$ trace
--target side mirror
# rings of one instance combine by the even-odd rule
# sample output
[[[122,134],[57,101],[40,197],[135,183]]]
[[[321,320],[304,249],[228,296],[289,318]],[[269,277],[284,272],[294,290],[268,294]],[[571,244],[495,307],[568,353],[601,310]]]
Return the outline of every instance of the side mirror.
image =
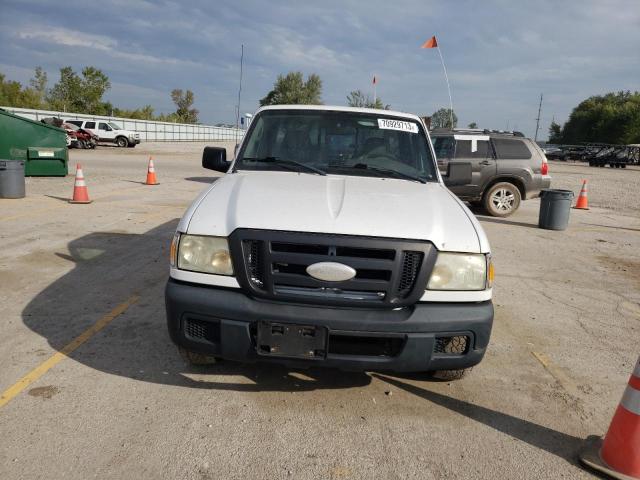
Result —
[[[230,164],[226,159],[226,149],[219,147],[205,147],[203,151],[202,162],[202,167],[207,169],[214,170],[219,172],[226,173],[229,168]]]
[[[470,184],[472,180],[472,167],[471,163],[463,163],[449,162],[447,169],[447,175],[443,178],[446,186],[460,186]]]

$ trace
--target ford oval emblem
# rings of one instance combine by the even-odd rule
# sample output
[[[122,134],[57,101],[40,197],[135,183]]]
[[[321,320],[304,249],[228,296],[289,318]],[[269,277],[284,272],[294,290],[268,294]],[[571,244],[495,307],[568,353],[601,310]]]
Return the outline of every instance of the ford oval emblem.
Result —
[[[308,266],[305,271],[312,277],[321,280],[331,282],[337,282],[349,280],[355,277],[356,273],[355,269],[349,266],[340,263],[332,262],[320,262]]]

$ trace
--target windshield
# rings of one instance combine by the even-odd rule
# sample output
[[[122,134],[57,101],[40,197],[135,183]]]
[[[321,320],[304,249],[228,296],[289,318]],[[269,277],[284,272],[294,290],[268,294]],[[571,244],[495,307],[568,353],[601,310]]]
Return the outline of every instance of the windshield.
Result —
[[[108,125],[112,127],[115,130],[121,130],[122,128],[117,124],[113,122],[108,122]]]
[[[383,115],[333,111],[275,110],[262,112],[254,121],[236,161],[235,169],[246,170],[292,170],[313,174],[332,174],[399,178],[424,182],[437,180],[434,164],[422,126],[411,120],[403,120]]]

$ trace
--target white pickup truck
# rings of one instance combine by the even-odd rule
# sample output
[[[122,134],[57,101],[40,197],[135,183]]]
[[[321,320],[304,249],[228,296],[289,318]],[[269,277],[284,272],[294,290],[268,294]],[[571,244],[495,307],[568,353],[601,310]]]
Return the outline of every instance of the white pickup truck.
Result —
[[[342,107],[298,105],[265,107],[258,111],[232,162],[227,162],[224,148],[205,147],[202,167],[226,173],[197,197],[180,221],[171,245],[170,274],[165,295],[169,333],[186,360],[197,365],[225,359],[247,362],[262,361],[283,363],[292,367],[327,366],[350,370],[377,370],[425,372],[447,379],[460,378],[466,370],[481,361],[488,345],[493,319],[492,291],[493,269],[488,239],[472,213],[444,184],[465,185],[471,174],[471,164],[452,164],[445,178],[439,173],[427,131],[418,116],[391,111]]]
[[[128,147],[132,148],[141,142],[140,133],[123,129],[116,123],[111,121],[90,121],[69,119],[64,122],[75,125],[97,136],[99,142],[108,143],[114,143],[120,147]]]

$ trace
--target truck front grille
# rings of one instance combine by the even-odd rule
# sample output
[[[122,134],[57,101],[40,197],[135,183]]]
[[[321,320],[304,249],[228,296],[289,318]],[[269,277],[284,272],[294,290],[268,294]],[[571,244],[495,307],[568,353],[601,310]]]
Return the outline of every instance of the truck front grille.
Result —
[[[336,235],[240,229],[230,236],[232,255],[239,282],[252,294],[263,298],[324,304],[364,306],[399,307],[414,303],[422,295],[429,274],[435,261],[436,251],[429,242],[415,242],[402,240]],[[355,277],[349,280],[338,282],[329,282],[317,279],[309,275],[306,270],[308,266],[319,262],[335,262],[350,266],[357,271]]]

